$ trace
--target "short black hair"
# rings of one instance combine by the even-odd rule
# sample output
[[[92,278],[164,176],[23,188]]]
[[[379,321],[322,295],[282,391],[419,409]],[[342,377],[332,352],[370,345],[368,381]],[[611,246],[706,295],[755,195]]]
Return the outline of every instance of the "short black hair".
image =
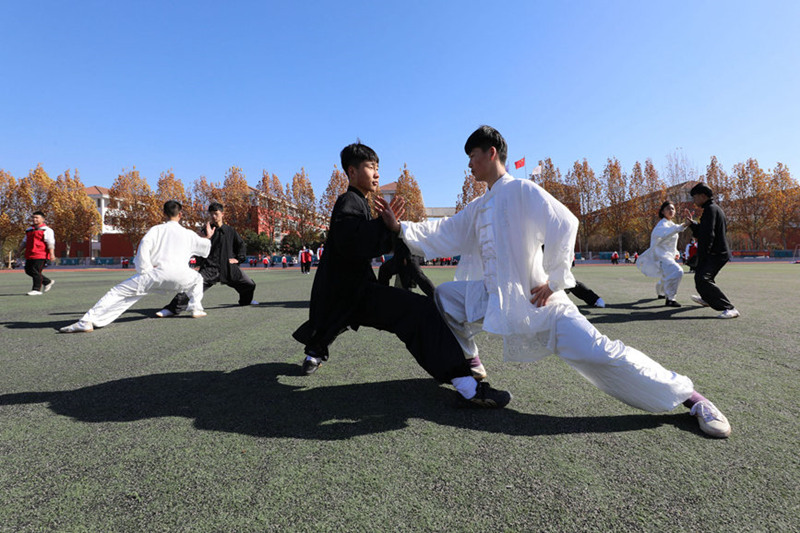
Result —
[[[379,159],[377,153],[370,147],[358,141],[345,147],[340,153],[342,168],[346,174],[350,166],[358,167],[363,161],[371,161],[379,164]]]
[[[221,203],[217,202],[213,202],[209,205],[208,210],[208,212],[215,212],[217,211],[224,212],[224,207]]]
[[[690,191],[690,196],[693,196],[697,194],[704,194],[709,197],[713,197],[713,193],[712,189],[702,182],[695,185]]]
[[[674,202],[668,200],[664,202],[663,202],[660,207],[658,213],[659,219],[664,218],[663,211],[667,206],[672,205],[674,206]]]
[[[38,215],[44,218],[45,218],[45,215],[43,211],[38,210],[34,212],[33,211],[32,216]]]
[[[164,215],[170,218],[173,218],[179,214],[182,210],[182,205],[178,202],[174,200],[169,200],[163,204],[163,211]]]
[[[499,160],[504,166],[506,162],[508,149],[506,141],[500,133],[495,129],[487,125],[483,125],[471,134],[467,140],[464,149],[468,156],[476,148],[481,148],[484,152],[493,146],[497,151]]]

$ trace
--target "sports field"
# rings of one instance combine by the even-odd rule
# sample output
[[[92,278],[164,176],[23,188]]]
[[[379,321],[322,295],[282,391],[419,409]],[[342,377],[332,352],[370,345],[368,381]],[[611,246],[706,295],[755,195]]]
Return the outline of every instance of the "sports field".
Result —
[[[800,264],[728,264],[717,280],[742,313],[742,318],[719,321],[713,311],[690,303],[693,279],[685,276],[678,295],[682,309],[665,308],[654,296],[653,282],[630,266],[577,266],[574,274],[606,299],[607,309],[580,308],[601,331],[644,351],[669,368],[692,377],[697,389],[715,402],[730,419],[734,434],[725,441],[705,437],[683,407],[659,416],[637,411],[597,391],[555,356],[535,364],[503,363],[500,339],[482,334],[479,340],[490,383],[515,394],[507,410],[461,409],[453,389],[430,380],[393,335],[368,329],[344,333],[331,347],[331,360],[309,378],[299,374],[302,351],[289,334],[305,319],[312,278],[296,270],[248,270],[257,284],[258,307],[239,308],[234,290],[217,285],[205,295],[207,318],[151,318],[172,296],[148,296],[108,327],[86,334],[59,335],[57,328],[76,321],[106,290],[133,271],[47,271],[57,284],[43,297],[27,297],[31,279],[18,271],[0,273],[0,531],[727,531],[800,531]],[[452,278],[452,268],[426,269],[436,284]]]

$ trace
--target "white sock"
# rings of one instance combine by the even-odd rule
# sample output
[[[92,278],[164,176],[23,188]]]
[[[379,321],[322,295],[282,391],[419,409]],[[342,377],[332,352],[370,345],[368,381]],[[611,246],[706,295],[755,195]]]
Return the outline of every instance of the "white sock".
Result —
[[[456,389],[465,399],[472,399],[476,394],[478,383],[473,376],[465,376],[463,377],[458,377],[451,380],[451,382]]]

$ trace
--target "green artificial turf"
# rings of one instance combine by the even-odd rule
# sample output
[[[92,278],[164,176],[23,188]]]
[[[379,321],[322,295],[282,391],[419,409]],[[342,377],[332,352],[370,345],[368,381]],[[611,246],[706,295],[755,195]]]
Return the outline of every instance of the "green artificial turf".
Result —
[[[25,296],[31,281],[20,271],[0,274],[0,531],[800,531],[800,319],[800,264],[735,264],[727,265],[717,280],[743,315],[737,320],[717,320],[715,311],[692,304],[693,278],[685,276],[678,297],[684,308],[666,308],[654,297],[654,282],[630,266],[576,266],[574,273],[608,302],[607,309],[580,308],[601,331],[647,353],[668,368],[686,375],[729,416],[734,432],[728,440],[706,438],[683,407],[656,416],[633,409],[599,392],[555,356],[534,364],[503,363],[501,340],[481,333],[479,343],[491,383],[515,394],[509,408],[500,411],[461,409],[451,387],[438,385],[423,372],[393,335],[364,328],[343,334],[331,347],[331,360],[309,378],[298,373],[303,350],[289,335],[306,317],[312,279],[296,270],[248,270],[257,284],[258,307],[238,307],[234,290],[216,285],[204,297],[208,318],[151,318],[172,296],[148,295],[111,325],[88,334],[59,335],[57,328],[76,321],[105,291],[132,271],[53,271],[54,290],[40,297]],[[425,269],[436,284],[452,279],[453,268]]]

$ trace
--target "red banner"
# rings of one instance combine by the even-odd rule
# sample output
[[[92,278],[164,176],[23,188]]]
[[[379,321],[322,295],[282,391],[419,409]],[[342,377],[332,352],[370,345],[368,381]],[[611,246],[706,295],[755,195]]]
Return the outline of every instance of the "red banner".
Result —
[[[515,168],[518,169],[524,166],[525,164],[525,158],[523,157],[522,159],[515,162]]]

